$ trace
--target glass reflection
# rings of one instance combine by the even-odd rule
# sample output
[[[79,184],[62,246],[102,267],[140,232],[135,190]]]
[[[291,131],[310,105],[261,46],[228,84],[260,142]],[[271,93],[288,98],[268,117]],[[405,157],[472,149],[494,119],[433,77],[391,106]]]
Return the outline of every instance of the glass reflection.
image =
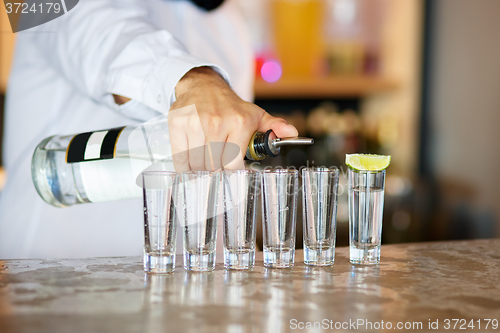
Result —
[[[214,272],[194,272],[184,271],[184,280],[181,289],[179,303],[183,305],[206,305],[215,303],[216,297],[216,290],[215,285]]]

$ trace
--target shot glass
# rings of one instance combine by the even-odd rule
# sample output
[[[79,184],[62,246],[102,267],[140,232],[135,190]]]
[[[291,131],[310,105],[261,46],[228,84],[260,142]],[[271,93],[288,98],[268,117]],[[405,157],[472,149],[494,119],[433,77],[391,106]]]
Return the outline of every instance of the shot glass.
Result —
[[[326,266],[334,264],[336,233],[336,222],[337,200],[339,169],[335,168],[321,168],[314,167],[302,169],[302,176],[303,208],[303,230],[304,252],[304,263],[308,265],[319,266]]]
[[[298,170],[276,169],[272,169],[266,170],[262,173],[262,203],[263,225],[264,266],[274,268],[285,268],[294,266],[296,226],[296,215],[298,180]]]
[[[350,262],[353,264],[378,264],[380,261],[380,252],[384,198],[385,178],[386,171],[358,171],[349,168],[349,226],[350,248]]]
[[[178,177],[175,172],[161,171],[147,171],[142,173],[142,177],[144,212],[144,271],[150,273],[169,273],[174,271],[176,250],[176,232],[177,228],[174,204],[174,200],[176,193],[175,185]]]
[[[260,177],[259,172],[250,170],[236,170],[232,171],[224,171],[223,178],[224,210],[223,214],[224,222],[223,236],[224,252],[224,267],[230,269],[248,269],[253,267],[255,263],[256,231],[256,217],[258,202],[258,193]]]
[[[181,174],[179,190],[180,193],[177,207],[179,212],[180,222],[183,227],[184,251],[184,269],[192,271],[211,271],[215,269],[216,251],[216,239],[220,174],[219,172],[199,171],[185,172]]]

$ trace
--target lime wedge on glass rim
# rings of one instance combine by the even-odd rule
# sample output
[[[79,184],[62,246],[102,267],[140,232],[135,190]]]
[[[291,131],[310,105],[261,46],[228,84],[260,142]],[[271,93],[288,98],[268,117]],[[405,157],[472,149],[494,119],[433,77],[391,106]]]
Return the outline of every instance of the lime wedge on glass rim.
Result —
[[[346,165],[355,170],[360,171],[381,171],[387,168],[390,164],[391,156],[389,155],[364,154],[346,154]]]

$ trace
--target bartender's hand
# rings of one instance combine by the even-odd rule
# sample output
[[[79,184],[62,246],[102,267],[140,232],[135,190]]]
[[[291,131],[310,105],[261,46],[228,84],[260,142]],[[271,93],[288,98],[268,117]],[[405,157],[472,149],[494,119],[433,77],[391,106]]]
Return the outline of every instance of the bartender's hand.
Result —
[[[190,70],[176,85],[176,101],[171,107],[168,121],[175,168],[177,172],[196,170],[241,169],[245,167],[243,161],[250,139],[255,131],[265,132],[271,128],[278,137],[293,137],[298,136],[298,130],[283,119],[272,116],[256,105],[243,100],[236,95],[222,77],[209,67],[201,67]],[[195,104],[197,112],[180,112],[176,115],[175,110]],[[216,149],[192,149],[199,147],[206,147],[207,143],[218,143],[210,146]],[[239,151],[234,152],[239,146]]]

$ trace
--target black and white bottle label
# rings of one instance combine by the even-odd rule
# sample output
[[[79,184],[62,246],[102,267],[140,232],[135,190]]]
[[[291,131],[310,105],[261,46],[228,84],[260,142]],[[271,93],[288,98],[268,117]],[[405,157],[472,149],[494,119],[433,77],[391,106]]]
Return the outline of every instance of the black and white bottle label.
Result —
[[[113,129],[93,132],[82,133],[77,135],[71,140],[66,153],[66,163],[73,163],[90,161],[110,159],[114,158],[116,153],[116,144],[121,133],[124,128],[122,127]]]

